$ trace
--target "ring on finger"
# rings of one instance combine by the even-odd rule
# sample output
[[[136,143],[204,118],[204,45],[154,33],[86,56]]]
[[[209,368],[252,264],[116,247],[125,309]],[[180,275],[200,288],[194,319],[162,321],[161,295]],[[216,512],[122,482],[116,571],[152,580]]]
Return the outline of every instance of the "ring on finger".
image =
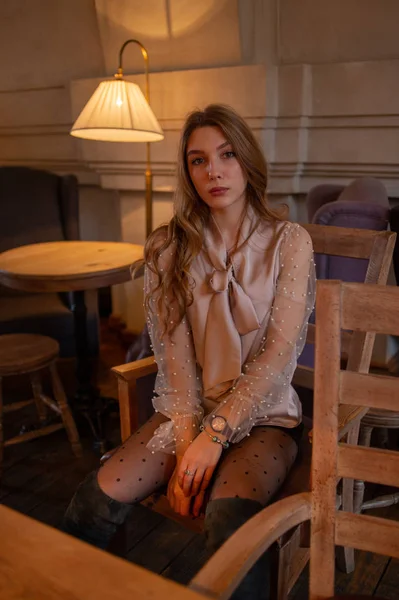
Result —
[[[195,475],[195,471],[190,471],[189,469],[185,469],[184,474],[189,476],[193,476]]]

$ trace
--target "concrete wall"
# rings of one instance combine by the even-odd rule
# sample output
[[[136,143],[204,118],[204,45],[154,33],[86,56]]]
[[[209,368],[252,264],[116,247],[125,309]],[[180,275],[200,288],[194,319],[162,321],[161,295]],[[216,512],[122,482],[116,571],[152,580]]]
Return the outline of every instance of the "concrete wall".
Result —
[[[154,223],[167,219],[171,212],[176,148],[179,132],[187,111],[212,101],[229,102],[246,117],[260,139],[270,165],[269,195],[272,202],[288,201],[292,219],[305,221],[304,200],[307,191],[318,182],[345,183],[363,174],[380,177],[393,198],[399,197],[398,172],[399,140],[399,40],[397,33],[399,2],[391,0],[203,0],[199,3],[185,0],[1,0],[0,9],[0,164],[24,164],[55,171],[77,173],[82,187],[81,202],[82,232],[85,238],[118,239],[140,243],[144,240],[144,146],[81,141],[68,136],[72,123],[102,77],[112,75],[117,66],[119,48],[126,39],[137,38],[148,48],[150,59],[151,104],[165,132],[165,140],[152,145],[154,177]],[[139,328],[142,317],[131,302],[131,288],[114,292],[115,308],[122,311],[130,328]],[[124,55],[125,74],[143,86],[143,61],[138,49],[130,45]]]

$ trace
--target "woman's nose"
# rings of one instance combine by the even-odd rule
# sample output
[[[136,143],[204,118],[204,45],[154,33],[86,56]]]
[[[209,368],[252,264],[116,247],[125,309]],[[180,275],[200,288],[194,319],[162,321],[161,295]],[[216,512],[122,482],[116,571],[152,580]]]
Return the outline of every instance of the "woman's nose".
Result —
[[[216,161],[210,161],[208,164],[208,176],[210,180],[219,178],[221,177],[221,173],[220,168],[217,164]]]

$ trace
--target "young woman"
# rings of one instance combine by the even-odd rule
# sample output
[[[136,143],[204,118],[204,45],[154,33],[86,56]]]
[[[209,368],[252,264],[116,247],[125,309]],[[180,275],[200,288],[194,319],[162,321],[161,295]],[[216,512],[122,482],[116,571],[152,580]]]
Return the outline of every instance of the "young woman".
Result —
[[[283,219],[269,207],[266,198],[267,168],[261,149],[246,122],[230,108],[222,105],[212,105],[189,115],[182,132],[179,154],[174,216],[168,225],[157,229],[148,239],[145,248],[145,301],[148,327],[158,368],[154,403],[155,415],[120,447],[97,473],[91,474],[78,489],[66,513],[64,530],[104,548],[133,505],[166,484],[170,505],[179,514],[197,516],[205,510],[205,529],[210,550],[216,550],[232,532],[269,502],[282,484],[296,457],[301,411],[299,400],[290,384],[297,360],[305,342],[307,322],[314,303],[315,280],[311,240],[304,229]],[[243,581],[233,598],[260,598],[265,586],[263,567],[259,562]]]

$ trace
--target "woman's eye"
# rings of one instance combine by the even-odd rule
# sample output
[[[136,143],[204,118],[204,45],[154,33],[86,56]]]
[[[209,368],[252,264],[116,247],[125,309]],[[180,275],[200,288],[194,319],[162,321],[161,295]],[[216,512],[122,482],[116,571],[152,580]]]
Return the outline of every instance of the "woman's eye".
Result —
[[[223,154],[223,156],[226,158],[234,158],[236,155],[234,151],[228,151]]]
[[[194,159],[193,159],[191,163],[193,165],[198,165],[202,164],[203,160],[203,158],[199,157]]]

